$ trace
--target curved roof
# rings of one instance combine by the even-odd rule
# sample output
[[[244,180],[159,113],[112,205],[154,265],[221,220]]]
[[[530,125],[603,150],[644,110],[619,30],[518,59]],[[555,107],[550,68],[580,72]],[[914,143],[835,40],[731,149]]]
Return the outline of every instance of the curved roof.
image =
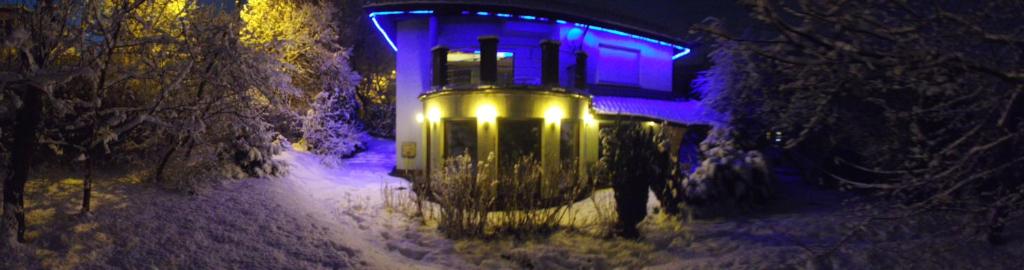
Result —
[[[689,47],[687,43],[680,38],[669,34],[679,30],[673,31],[670,26],[660,25],[647,21],[587,5],[571,4],[558,1],[546,0],[493,0],[489,1],[479,0],[368,0],[364,7],[369,11],[408,10],[427,9],[437,11],[447,11],[455,13],[465,10],[479,10],[497,12],[520,13],[547,17],[615,29],[645,36],[672,43]]]

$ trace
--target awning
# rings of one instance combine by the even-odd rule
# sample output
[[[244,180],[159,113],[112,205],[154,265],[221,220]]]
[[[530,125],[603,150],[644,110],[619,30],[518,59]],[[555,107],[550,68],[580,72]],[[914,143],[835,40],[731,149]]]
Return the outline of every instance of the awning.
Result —
[[[602,115],[612,115],[635,116],[649,118],[653,120],[661,120],[673,123],[686,125],[699,124],[714,125],[722,122],[723,119],[720,114],[704,106],[701,102],[697,101],[662,100],[628,97],[602,96],[593,96],[593,107],[597,114]]]

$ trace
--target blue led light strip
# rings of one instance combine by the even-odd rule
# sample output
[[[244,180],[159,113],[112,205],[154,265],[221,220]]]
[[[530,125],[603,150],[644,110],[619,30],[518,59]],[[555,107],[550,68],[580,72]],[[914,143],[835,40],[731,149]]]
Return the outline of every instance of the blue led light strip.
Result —
[[[629,37],[635,39],[644,41],[655,44],[671,47],[680,51],[673,56],[671,60],[675,60],[689,54],[691,50],[685,47],[658,40],[621,31],[602,27],[578,23],[572,23],[573,25],[624,37]],[[410,14],[433,14],[434,10],[415,10],[411,11],[389,11],[373,12],[369,14],[371,21],[396,53],[398,48],[390,38],[387,33],[380,25],[376,18],[376,16]],[[518,18],[525,20],[532,20],[547,21],[547,18],[525,15],[519,15]],[[482,11],[478,11],[474,13],[464,11],[460,14],[465,15],[473,14],[480,16],[489,16],[493,13]],[[494,16],[505,18],[513,18],[513,14],[501,13],[495,13]],[[559,24],[569,24],[569,22],[562,20],[554,20]]]
[[[672,60],[675,60],[684,56],[690,53],[692,51],[688,48],[683,47],[681,52],[680,52],[676,54],[672,57]]]
[[[380,25],[376,17],[380,13],[370,13],[370,18],[374,25],[377,29],[382,35],[390,46],[396,53],[398,51],[397,47],[394,43],[389,37],[387,33]]]

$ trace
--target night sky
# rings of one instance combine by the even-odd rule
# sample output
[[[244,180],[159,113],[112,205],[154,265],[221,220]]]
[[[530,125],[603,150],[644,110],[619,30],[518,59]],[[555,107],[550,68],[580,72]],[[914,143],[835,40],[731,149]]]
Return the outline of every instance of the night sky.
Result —
[[[726,19],[731,22],[740,19],[747,12],[733,1],[711,0],[653,0],[631,1],[605,0],[558,0],[565,3],[576,4],[610,11],[662,26],[672,32],[667,34],[675,36],[686,36],[689,26],[699,22],[710,16]],[[736,24],[746,23],[737,21]]]

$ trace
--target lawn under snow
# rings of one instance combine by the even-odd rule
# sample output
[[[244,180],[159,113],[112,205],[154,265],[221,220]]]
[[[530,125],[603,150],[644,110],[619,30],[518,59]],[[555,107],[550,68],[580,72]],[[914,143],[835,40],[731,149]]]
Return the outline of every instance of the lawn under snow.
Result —
[[[869,225],[869,233],[855,235],[835,256],[809,260],[809,250],[822,250],[842,236],[847,226],[861,221],[848,205],[842,204],[843,194],[811,187],[796,181],[783,181],[780,199],[770,206],[743,217],[694,221],[681,226],[662,215],[652,215],[641,225],[645,238],[639,241],[594,237],[585,230],[562,231],[548,237],[525,240],[502,239],[449,241],[442,237],[432,228],[386,210],[385,201],[408,190],[406,181],[387,175],[394,165],[394,142],[372,138],[367,151],[335,167],[325,167],[315,155],[289,150],[276,157],[290,165],[288,177],[231,181],[194,196],[166,191],[140,182],[137,176],[112,174],[96,184],[94,213],[86,218],[76,216],[82,182],[57,169],[45,169],[48,176],[30,180],[28,205],[30,244],[14,246],[13,250],[0,250],[0,268],[142,268],[151,266],[175,269],[333,269],[337,268],[402,269],[532,268],[543,269],[634,268],[649,267],[657,269],[786,268],[985,268],[1022,269],[1024,235],[1019,224],[1010,225],[1012,243],[997,248],[980,241],[964,241],[950,232],[942,217],[920,217],[915,223]],[[609,205],[612,193],[603,189],[594,200],[585,200],[575,205],[583,220],[593,216],[595,205]]]

